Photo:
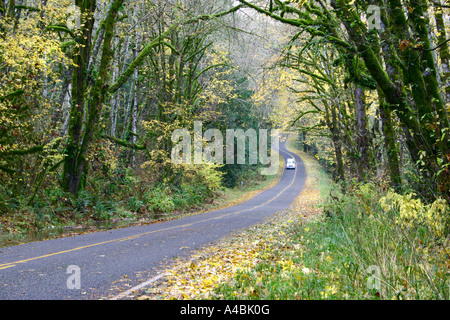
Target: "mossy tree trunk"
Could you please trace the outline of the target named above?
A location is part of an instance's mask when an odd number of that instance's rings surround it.
[[[427,27],[424,15],[427,4],[423,1],[412,1],[408,21],[399,0],[389,1],[388,14],[388,27],[392,33],[394,39],[404,39],[397,51],[397,59],[392,61],[403,71],[402,83],[390,78],[383,65],[366,37],[367,31],[360,20],[350,8],[348,1],[340,0],[331,2],[343,22],[350,37],[364,61],[367,68],[384,95],[390,111],[395,110],[405,128],[410,133],[406,135],[408,148],[413,158],[418,156],[420,161],[419,165],[427,186],[426,195],[433,198],[433,194],[440,193],[449,199],[448,180],[448,170],[442,170],[450,161],[448,153],[448,132],[442,132],[440,128],[448,128],[448,118],[443,105],[443,101],[438,91],[437,72],[430,48]],[[416,34],[410,35],[407,26],[409,21]],[[414,44],[414,39],[417,35],[420,39],[421,43]]]
[[[384,101],[380,100],[380,115],[382,123],[382,127],[384,138],[384,142],[387,156],[389,173],[390,179],[392,185],[396,191],[401,191],[402,182],[400,172],[399,152],[398,147],[396,141],[396,136],[392,119],[392,115],[390,110]]]
[[[72,98],[70,114],[68,137],[64,166],[62,186],[64,190],[77,195],[82,181],[83,174],[86,170],[86,153],[90,145],[108,88],[107,83],[107,79],[112,58],[112,40],[114,33],[114,26],[118,12],[124,0],[117,0],[112,4],[103,24],[104,34],[100,65],[96,76],[87,73],[92,46],[92,35],[94,27],[94,22],[93,15],[96,9],[95,1],[83,0],[79,0],[75,3],[81,10],[82,20],[84,25],[77,38],[77,44],[74,56],[75,68],[72,80]]]
[[[445,28],[445,24],[443,14],[443,9],[440,4],[441,0],[434,0],[434,14],[437,32],[437,42],[442,72],[441,75],[441,82],[443,87],[445,91],[445,102],[448,103],[450,102],[450,53],[448,45],[447,33]]]
[[[438,64],[433,55],[434,51],[439,50],[441,62],[445,63],[448,58],[448,42],[442,29],[443,22],[439,10],[435,12],[436,27],[441,40],[436,47],[432,47],[429,36],[431,30],[427,13],[431,2],[424,0],[374,0],[369,3],[379,7],[383,29],[369,27],[360,14],[367,9],[368,2],[347,0],[315,1],[304,1],[301,6],[291,5],[285,2],[275,1],[276,5],[267,10],[253,2],[238,0],[243,4],[280,22],[300,28],[301,33],[308,32],[316,42],[326,42],[347,55],[354,55],[363,62],[364,68],[375,83],[383,102],[380,107],[384,123],[384,135],[391,134],[390,117],[395,114],[403,131],[411,158],[416,164],[421,177],[422,195],[430,199],[441,195],[450,200],[450,139],[449,120],[444,98],[440,91],[439,83]],[[396,161],[396,143],[385,136],[386,147],[394,158],[390,165],[393,184],[400,183]],[[358,81],[358,73],[349,81],[361,85]],[[346,28],[344,33],[340,31],[341,24]],[[440,1],[435,1],[437,9]],[[442,79],[447,79],[444,71]]]
[[[365,101],[364,88],[359,85],[355,85],[355,115],[357,126],[357,131],[356,136],[357,146],[359,157],[359,161],[358,161],[360,168],[359,176],[361,181],[367,181],[369,174],[370,169],[369,148],[369,136],[367,128],[367,121]]]

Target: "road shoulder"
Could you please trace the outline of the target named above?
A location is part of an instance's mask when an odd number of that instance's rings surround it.
[[[302,191],[290,207],[277,213],[262,224],[246,229],[240,230],[222,239],[210,246],[202,248],[187,258],[177,258],[161,269],[160,273],[146,283],[126,291],[127,295],[122,294],[119,298],[144,300],[175,299],[224,299],[223,295],[217,293],[217,287],[224,283],[232,281],[241,271],[253,268],[256,264],[273,258],[268,253],[271,249],[276,250],[294,251],[298,249],[290,243],[290,229],[297,224],[306,222],[310,219],[314,219],[321,212],[317,205],[320,200],[320,191],[317,185],[318,175],[318,165],[314,158],[291,149],[290,151],[298,154],[305,164],[307,179]],[[255,288],[249,287],[249,293]],[[284,263],[280,261],[274,263]]]

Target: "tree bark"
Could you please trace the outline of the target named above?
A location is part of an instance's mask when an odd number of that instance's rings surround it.
[[[91,79],[90,75],[85,75],[88,65],[91,51],[92,41],[92,33],[94,25],[93,16],[96,8],[95,1],[84,0],[80,0],[75,3],[80,7],[82,15],[85,16],[85,26],[77,40],[80,45],[75,53],[74,60],[76,65],[73,76],[72,101],[72,106],[70,115],[68,141],[66,148],[66,155],[65,159],[62,186],[65,190],[77,196],[82,181],[83,173],[87,171],[85,155],[91,142],[108,88],[106,83],[112,56],[112,40],[114,33],[114,24],[120,7],[125,0],[115,0],[112,5],[105,19],[104,28],[105,28],[101,59],[97,79]],[[84,113],[87,108],[87,114]],[[83,123],[83,121],[86,115],[86,119]],[[87,98],[88,92],[89,87],[89,95]]]
[[[434,8],[435,12],[434,16],[436,25],[437,33],[437,41],[439,48],[439,53],[441,65],[441,81],[445,91],[445,102],[448,103],[450,102],[450,54],[449,50],[448,43],[445,43],[447,37],[443,15],[443,10],[440,6],[440,0],[434,0]]]
[[[385,148],[387,156],[389,174],[391,182],[391,186],[398,192],[401,190],[402,184],[400,173],[399,151],[397,146],[396,139],[391,113],[388,107],[384,101],[380,101],[380,115],[382,122],[382,129],[383,131]]]
[[[360,86],[356,84],[355,91],[355,109],[357,124],[357,146],[360,158],[359,164],[360,168],[359,174],[361,181],[366,181],[368,176],[369,166],[369,140],[367,128],[366,114],[365,101],[364,89]]]
[[[85,99],[88,83],[85,71],[89,62],[94,22],[92,18],[96,8],[95,1],[79,0],[75,3],[80,9],[82,17],[87,17],[84,22],[85,26],[76,40],[77,44],[74,54],[73,60],[75,65],[72,77],[72,97],[68,133],[68,142],[67,142],[62,185],[63,189],[74,194],[78,194],[78,192],[84,167],[84,154],[80,153],[82,131],[85,106]]]

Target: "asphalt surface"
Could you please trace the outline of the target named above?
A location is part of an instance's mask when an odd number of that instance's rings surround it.
[[[297,170],[284,170],[279,182],[275,186],[260,193],[253,198],[236,206],[150,225],[124,228],[24,244],[22,245],[0,248],[0,300],[29,300],[100,299],[115,296],[155,276],[156,271],[162,262],[169,262],[173,257],[186,256],[194,250],[213,243],[219,239],[235,231],[261,223],[266,218],[288,207],[300,192],[306,177],[304,166],[300,158],[286,149],[285,142],[280,142],[280,153],[284,158],[295,157],[297,164]]]

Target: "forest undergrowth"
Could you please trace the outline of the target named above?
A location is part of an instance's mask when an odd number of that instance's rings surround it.
[[[154,223],[235,205],[250,198],[268,188],[278,181],[281,171],[272,176],[261,176],[257,170],[251,169],[240,177],[241,183],[233,188],[227,187],[221,182],[210,182],[205,176],[198,178],[204,182],[194,181],[190,188],[174,188],[169,185],[161,185],[155,187],[146,174],[139,171],[129,170],[123,174],[118,174],[116,178],[109,180],[101,179],[93,182],[75,198],[59,189],[45,188],[39,194],[40,196],[33,205],[27,205],[16,199],[8,203],[7,213],[0,216],[0,245],[12,245],[30,241],[69,236],[106,229]],[[195,176],[207,175],[219,177],[216,170],[200,170]]]

